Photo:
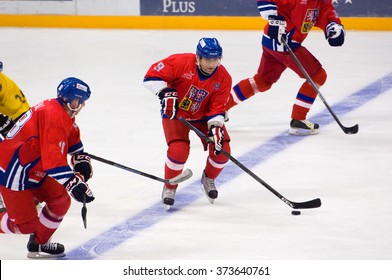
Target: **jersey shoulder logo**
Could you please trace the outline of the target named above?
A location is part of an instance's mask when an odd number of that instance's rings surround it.
[[[154,70],[158,72],[162,70],[165,66],[166,65],[162,62],[157,63],[154,67]]]

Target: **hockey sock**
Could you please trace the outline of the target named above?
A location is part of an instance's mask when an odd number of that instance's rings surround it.
[[[13,219],[10,219],[7,212],[4,212],[0,214],[0,233],[11,234],[26,234],[33,233],[36,227],[39,222],[38,217],[34,218],[34,219],[24,223],[16,225],[13,221]]]
[[[54,233],[57,229],[61,223],[63,219],[63,216],[58,216],[52,213],[47,209],[47,205],[45,205],[45,206],[42,210],[39,216],[39,220],[40,222],[37,226],[34,232],[35,234],[36,239],[39,244],[43,244],[47,243],[50,238]]]
[[[167,158],[165,164],[165,179],[170,179],[175,177],[181,174],[189,155],[189,142],[185,141],[171,141],[167,153]],[[166,186],[173,188],[176,185],[170,185],[166,184]]]
[[[245,79],[241,81],[233,87],[231,94],[227,103],[226,110],[228,110],[233,107],[237,105],[239,103],[251,97],[256,93],[259,92],[263,92],[271,88],[272,84],[264,81],[260,78],[260,76],[256,74],[254,77]]]
[[[171,169],[166,163],[165,166],[165,179],[170,179],[175,177],[182,173],[182,169],[178,170]],[[178,186],[176,185],[164,184],[169,188],[175,188]]]
[[[310,84],[306,80],[302,85],[297,94],[296,99],[293,106],[292,113],[292,119],[305,120],[310,109],[314,102],[316,97],[317,97],[317,93]],[[314,82],[319,86],[321,86],[325,83],[327,76],[325,70],[322,68],[311,77]]]
[[[12,229],[9,229],[8,226],[8,214],[6,212],[2,212],[1,214],[0,212],[0,233],[12,233]]]
[[[207,177],[213,179],[215,179],[221,172],[228,161],[227,157],[221,153],[217,155],[214,154],[212,150],[211,151],[207,159],[206,164],[204,171]],[[231,149],[230,146],[226,140],[224,143],[224,148],[226,152],[230,154]]]
[[[217,162],[211,159],[211,157],[208,157],[207,160],[206,166],[204,172],[205,172],[207,177],[211,179],[215,179],[220,174],[224,167],[227,161],[225,162]]]

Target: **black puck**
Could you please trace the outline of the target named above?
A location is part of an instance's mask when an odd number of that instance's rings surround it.
[[[291,214],[294,215],[301,215],[301,212],[299,211],[292,211]]]

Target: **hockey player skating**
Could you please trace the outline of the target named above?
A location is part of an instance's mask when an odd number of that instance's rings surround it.
[[[0,143],[17,120],[27,111],[31,108],[25,96],[16,83],[3,73],[2,72],[3,68],[3,64],[0,60]],[[5,211],[5,207],[1,195],[0,196],[0,213]]]
[[[229,96],[232,83],[231,77],[225,68],[221,65],[222,49],[216,38],[201,38],[197,44],[196,53],[175,54],[153,64],[149,69],[144,78],[144,86],[158,96],[161,103],[161,112],[163,129],[168,147],[165,165],[165,179],[172,178],[181,173],[188,158],[190,150],[189,128],[178,119],[181,117],[189,121],[201,131],[210,137],[211,144],[203,143],[206,150],[208,146],[209,153],[201,179],[202,189],[211,203],[219,196],[215,185],[215,181],[229,159],[219,152],[223,148],[230,153],[230,138],[223,123],[226,105]],[[167,209],[174,204],[177,185],[164,184],[162,195],[162,200]]]
[[[319,87],[325,83],[327,75],[321,64],[302,44],[312,27],[316,26],[322,29],[328,42],[332,46],[340,46],[344,44],[345,31],[330,0],[269,0],[265,1],[259,0],[257,3],[260,15],[269,22],[265,27],[262,42],[262,55],[257,73],[253,77],[242,80],[234,86],[227,108],[229,109],[259,92],[267,91],[273,84],[277,82],[284,71],[289,68],[303,78],[305,77],[282,43],[282,38],[287,42],[315,84]],[[297,135],[306,135],[317,134],[320,126],[307,120],[307,115],[318,94],[306,80],[298,90],[292,110],[289,134]]]
[[[85,101],[89,99],[91,92],[87,84],[76,78],[67,78],[60,83],[57,89],[57,98],[45,100],[33,107],[22,116],[8,133],[6,138],[0,143],[0,191],[6,205],[6,211],[0,214],[0,233],[13,234],[30,234],[30,238],[27,244],[28,258],[64,257],[64,246],[59,243],[54,243],[49,240],[61,223],[69,208],[71,202],[69,194],[75,199],[81,203],[85,197],[87,203],[94,201],[94,195],[86,183],[92,175],[92,169],[89,157],[83,153],[83,145],[80,139],[80,131],[75,122],[75,117],[85,105]],[[46,203],[40,214],[36,212],[35,198]],[[71,162],[73,169],[69,166],[67,156],[68,154],[72,155]]]

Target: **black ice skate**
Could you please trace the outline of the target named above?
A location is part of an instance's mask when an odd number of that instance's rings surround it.
[[[27,246],[28,251],[27,258],[41,259],[56,258],[65,256],[65,252],[64,254],[65,249],[63,245],[59,243],[53,243],[49,241],[45,244],[38,244],[35,240],[35,235],[31,233]]]
[[[314,135],[319,133],[319,124],[313,123],[307,120],[300,120],[292,119],[290,123],[290,127],[289,134],[296,135],[304,136],[309,135]]]

